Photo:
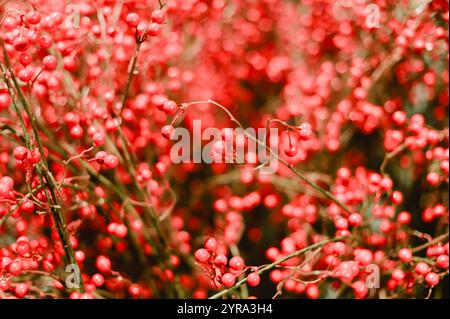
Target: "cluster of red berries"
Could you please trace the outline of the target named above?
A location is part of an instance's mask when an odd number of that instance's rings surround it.
[[[208,238],[204,243],[204,248],[201,248],[195,251],[194,256],[196,261],[201,265],[205,272],[210,273],[212,279],[216,285],[222,285],[227,288],[234,286],[236,282],[236,278],[243,276],[247,269],[253,268],[245,265],[244,260],[239,256],[233,256],[228,260],[227,256],[220,252],[224,251],[224,247],[220,247],[216,239],[214,238]],[[248,284],[253,287],[259,285],[260,281],[260,277],[257,271],[252,271],[246,276]]]

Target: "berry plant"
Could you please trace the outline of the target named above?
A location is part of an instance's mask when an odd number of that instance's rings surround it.
[[[226,0],[0,0],[0,298],[357,298],[448,298],[449,248],[449,80],[449,0]],[[221,133],[208,151],[213,163],[174,160],[173,151],[179,130],[193,132],[198,121],[203,132],[212,127]],[[269,162],[256,162],[261,155],[247,146],[253,141],[273,156]],[[257,139],[245,129],[276,129],[276,133]],[[245,149],[243,162],[236,161],[238,154],[227,150],[227,142]],[[275,169],[271,175],[261,171],[269,166]]]

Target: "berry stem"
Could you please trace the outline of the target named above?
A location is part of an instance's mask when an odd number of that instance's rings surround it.
[[[265,148],[269,152],[273,155],[275,159],[284,165],[289,169],[299,178],[334,202],[346,212],[351,215],[352,211],[345,204],[340,201],[332,194],[315,183],[305,176],[293,166],[273,152],[267,144],[262,142],[247,132],[242,125],[233,115],[226,107],[212,100],[205,101],[197,101],[181,104],[185,111],[190,105],[207,104],[211,104],[216,106],[221,109],[227,114],[231,121],[243,130],[245,136],[250,139],[254,141]]]
[[[411,252],[414,253],[422,250],[428,247],[439,243],[445,240],[449,237],[449,233],[447,232],[424,244],[411,249]]]
[[[259,269],[257,272],[260,275],[267,271],[272,269],[276,267],[286,261],[290,259],[301,255],[310,251],[326,245],[327,243],[339,241],[350,237],[346,236],[339,236],[334,238],[321,241],[287,255],[280,259]],[[232,292],[247,282],[247,277],[238,282],[232,287],[224,290],[210,297],[209,299],[217,299],[228,294]]]

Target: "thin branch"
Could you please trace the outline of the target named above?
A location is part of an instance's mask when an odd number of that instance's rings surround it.
[[[339,241],[350,237],[346,236],[339,236],[334,238],[321,241],[317,243],[311,245],[307,247],[290,254],[278,260],[259,269],[257,272],[260,275],[265,272],[274,268],[288,260],[301,255],[307,252],[323,246],[331,242]],[[232,287],[224,290],[210,297],[209,299],[217,299],[228,294],[232,292],[247,282],[247,277],[238,282]]]
[[[321,193],[334,202],[347,213],[350,214],[353,212],[345,204],[340,201],[331,193],[312,181],[304,175],[291,164],[277,155],[273,151],[266,143],[261,141],[250,134],[245,130],[243,126],[233,115],[226,107],[212,100],[205,101],[196,101],[188,103],[183,103],[180,107],[183,112],[188,108],[193,105],[204,104],[211,104],[216,106],[225,112],[233,123],[243,130],[243,134],[248,138],[252,140],[257,143],[263,147],[278,161],[287,167],[293,173],[300,179],[305,182],[316,190]]]

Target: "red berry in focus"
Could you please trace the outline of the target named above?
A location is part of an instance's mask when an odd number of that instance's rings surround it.
[[[194,254],[194,258],[195,256],[196,261],[202,264],[202,263],[206,263],[209,259],[211,255],[210,254],[206,249],[200,248],[202,249],[198,249]]]
[[[233,274],[229,273],[225,273],[222,277],[221,279],[221,283],[226,287],[230,287],[234,286],[236,279],[236,278]]]
[[[126,21],[127,25],[131,28],[135,28],[139,23],[140,21],[140,17],[135,13],[129,13],[126,17]]]
[[[254,287],[259,285],[260,281],[260,277],[258,273],[255,272],[251,272],[247,277],[247,281],[248,285]]]

